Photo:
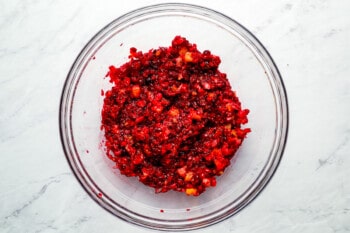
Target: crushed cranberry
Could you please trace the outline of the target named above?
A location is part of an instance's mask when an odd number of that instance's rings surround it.
[[[196,44],[192,44],[185,38],[176,35],[170,47],[160,47],[144,53],[135,48],[131,48],[128,62],[119,67],[110,66],[108,75],[113,86],[110,90],[106,91],[102,113],[102,126],[105,136],[106,153],[109,159],[115,162],[122,175],[137,177],[144,184],[154,188],[157,193],[172,190],[187,193],[185,194],[197,196],[208,188],[216,185],[216,176],[223,174],[224,170],[230,165],[230,161],[246,136],[250,132],[250,128],[242,129],[241,125],[247,123],[248,109],[242,109],[239,99],[232,90],[225,73],[221,73],[218,69],[220,58],[207,50],[201,52],[197,50]]]

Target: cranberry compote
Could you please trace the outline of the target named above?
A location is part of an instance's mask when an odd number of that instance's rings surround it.
[[[104,105],[102,112],[102,127],[106,139],[105,144],[108,158],[112,160],[123,175],[136,177],[144,184],[154,188],[157,193],[172,190],[196,196],[205,191],[207,187],[216,186],[216,176],[221,175],[230,163],[232,158],[250,129],[242,129],[241,125],[247,123],[248,109],[242,109],[239,99],[232,90],[225,73],[219,71],[220,58],[207,50],[201,52],[197,50],[196,44],[191,44],[183,37],[175,36],[170,47],[160,47],[144,53],[135,48],[131,48],[128,62],[119,67],[110,66],[108,74],[113,87],[105,93]]]

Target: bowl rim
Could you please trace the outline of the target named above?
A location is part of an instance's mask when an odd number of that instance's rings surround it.
[[[287,93],[282,77],[274,61],[268,51],[258,39],[249,30],[233,19],[224,14],[212,9],[198,5],[183,3],[162,3],[142,7],[129,12],[115,19],[97,32],[86,44],[82,49],[71,66],[63,86],[59,107],[59,125],[60,137],[63,150],[68,163],[73,173],[82,187],[95,202],[110,213],[125,221],[140,226],[152,229],[168,231],[192,230],[206,227],[222,221],[236,214],[260,195],[275,173],[282,158],[287,142],[289,126],[289,111]],[[275,156],[271,159],[271,152],[269,158],[269,163],[266,163],[261,173],[265,171],[266,174],[259,179],[260,173],[258,177],[252,184],[253,188],[248,188],[250,191],[240,203],[232,208],[230,203],[231,208],[227,209],[227,206],[218,214],[208,219],[188,222],[184,223],[184,220],[178,221],[180,224],[170,225],[169,220],[159,221],[159,219],[146,218],[138,215],[120,206],[117,211],[104,197],[104,201],[90,189],[86,186],[97,185],[92,181],[86,180],[81,171],[85,169],[75,162],[72,149],[69,145],[70,136],[67,130],[72,130],[70,123],[65,121],[68,113],[70,122],[72,106],[69,107],[69,96],[73,90],[73,95],[70,97],[73,101],[76,88],[73,85],[76,74],[75,70],[79,67],[86,58],[86,54],[93,48],[95,43],[106,33],[113,28],[117,27],[140,15],[159,12],[170,12],[168,11],[193,13],[207,17],[212,16],[213,21],[226,21],[231,23],[230,28],[237,30],[238,27],[241,36],[246,36],[245,40],[259,53],[259,56],[265,60],[264,69],[269,72],[276,86],[276,93],[279,97],[282,113],[280,139],[275,148],[276,149]],[[74,145],[73,149],[78,154]],[[237,199],[242,199],[242,195]],[[171,220],[170,223],[176,223]],[[273,169],[264,168],[269,167]]]

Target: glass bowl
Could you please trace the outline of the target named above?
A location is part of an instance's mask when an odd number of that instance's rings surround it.
[[[187,230],[205,227],[223,220],[237,213],[256,197],[266,185],[274,173],[282,156],[287,137],[288,119],[288,110],[286,94],[281,77],[275,64],[263,45],[244,27],[232,19],[216,11],[199,6],[184,4],[159,4],[135,10],[116,19],[98,32],[83,49],[73,64],[65,82],[61,99],[59,121],[62,145],[68,161],[75,175],[88,194],[101,206],[116,216],[126,221],[145,227],[161,230]],[[217,187],[210,188],[198,197],[188,196],[183,193],[173,192],[155,194],[153,189],[142,184],[135,178],[122,176],[105,154],[103,142],[104,136],[100,128],[103,97],[100,92],[111,88],[109,81],[105,76],[110,65],[119,66],[127,61],[130,46],[144,51],[161,46],[169,46],[176,35],[185,36],[191,43],[196,43],[200,51],[207,49],[221,57],[222,62],[219,68],[222,72],[226,73],[232,87],[236,92],[242,103],[242,107],[250,109],[249,122],[245,127],[250,127],[252,131],[243,143],[223,175],[217,178]]]

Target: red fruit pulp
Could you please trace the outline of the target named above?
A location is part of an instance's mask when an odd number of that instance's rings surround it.
[[[160,47],[144,53],[131,47],[128,62],[119,67],[110,66],[108,75],[113,86],[110,90],[106,91],[102,113],[102,128],[106,139],[105,144],[108,158],[115,162],[122,175],[137,177],[144,184],[154,188],[157,193],[172,190],[186,193],[188,195],[198,196],[209,187],[216,185],[216,176],[221,175],[230,163],[230,161],[246,136],[250,132],[250,128],[242,129],[241,125],[248,122],[247,117],[249,110],[241,108],[241,104],[236,94],[232,90],[225,73],[219,71],[220,58],[214,55],[208,50],[201,52],[184,37],[176,36],[169,47]]]

